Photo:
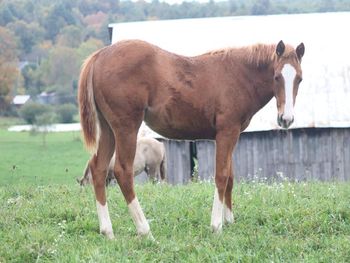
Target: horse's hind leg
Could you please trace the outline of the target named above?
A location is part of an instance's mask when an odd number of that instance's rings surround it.
[[[165,182],[166,176],[166,155],[164,155],[162,162],[161,160],[160,169],[160,176],[161,182]]]
[[[136,149],[137,129],[128,129],[124,126],[123,128],[117,129],[117,133],[115,139],[116,143],[116,147],[115,174],[118,183],[128,205],[129,211],[136,226],[138,234],[142,236],[148,236],[152,238],[149,225],[146,219],[138,200],[134,190],[134,186],[133,182],[134,178],[133,173],[133,163]]]
[[[100,233],[105,235],[108,238],[112,239],[114,236],[111,222],[107,203],[106,198],[105,188],[107,171],[110,161],[114,151],[114,138],[113,133],[106,121],[100,116],[100,129],[101,131],[99,140],[97,153],[94,155],[90,161],[90,167],[92,175],[92,179],[96,198],[96,202],[97,210],[99,221]]]
[[[231,165],[230,170],[230,174],[228,180],[224,198],[225,203],[224,210],[224,222],[229,223],[229,224],[234,222],[234,219],[232,211],[232,193],[234,177],[233,176],[233,171],[232,160],[230,163]]]
[[[152,165],[151,164],[148,170],[148,175],[152,182],[153,183],[157,183],[155,182],[159,181],[160,176],[160,172],[159,167],[157,168],[156,166]]]

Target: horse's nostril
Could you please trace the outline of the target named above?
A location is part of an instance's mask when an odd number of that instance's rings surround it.
[[[292,120],[284,120],[284,128],[289,128],[293,122],[293,117]]]
[[[285,129],[288,129],[290,126],[294,121],[294,116],[292,116],[292,117],[288,119],[289,118],[284,118],[284,114],[278,114],[277,118],[277,122],[279,126]]]
[[[280,127],[282,127],[282,115],[278,114],[277,118],[277,122]]]

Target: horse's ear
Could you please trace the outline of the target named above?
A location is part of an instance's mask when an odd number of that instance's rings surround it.
[[[281,39],[277,45],[276,49],[276,53],[279,57],[280,56],[284,53],[285,49],[285,45]]]
[[[301,43],[297,46],[296,51],[296,53],[298,57],[298,58],[300,61],[303,56],[305,52],[305,47],[303,43]]]

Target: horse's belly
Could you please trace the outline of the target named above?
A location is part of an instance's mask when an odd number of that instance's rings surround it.
[[[179,108],[169,109],[163,109],[156,110],[152,109],[148,109],[145,114],[145,121],[150,128],[161,135],[168,138],[175,139],[185,139],[189,140],[202,139],[215,139],[215,130],[214,123],[202,112],[191,112],[187,111],[180,107]]]

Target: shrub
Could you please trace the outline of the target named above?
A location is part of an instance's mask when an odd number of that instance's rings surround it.
[[[38,126],[36,128],[41,132],[43,141],[43,146],[46,147],[46,136],[49,131],[49,126],[55,122],[56,120],[56,114],[53,112],[46,112],[36,116],[35,120],[35,124]],[[35,132],[34,129],[33,132]]]
[[[26,103],[19,111],[19,115],[29,124],[35,124],[36,118],[36,116],[38,116],[48,112],[51,112],[51,107],[47,105],[40,104],[32,102],[28,102],[30,103]]]
[[[55,91],[57,103],[64,104],[74,104],[77,100],[76,92],[73,91],[73,89],[60,87],[61,88],[57,88]]]
[[[71,123],[73,122],[73,118],[77,111],[77,109],[75,105],[73,104],[64,104],[59,106],[58,105],[56,112],[58,116],[59,122],[64,123]]]

